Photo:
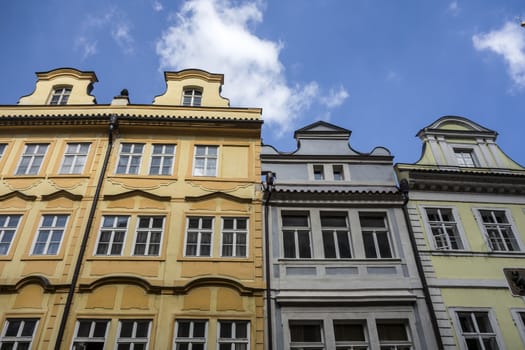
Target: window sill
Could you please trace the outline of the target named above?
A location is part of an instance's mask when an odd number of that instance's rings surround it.
[[[59,261],[63,260],[63,256],[57,255],[27,255],[25,256],[24,256],[19,260],[24,261]]]
[[[162,262],[166,260],[164,257],[154,256],[92,256],[87,258],[86,257],[86,261],[141,261],[155,261]]]
[[[110,179],[113,178],[121,178],[139,180],[177,180],[177,176],[175,175],[160,175],[140,174],[111,174],[113,175],[109,175],[106,177]]]
[[[505,252],[499,251],[495,252],[481,251],[483,252],[477,251],[455,250],[420,250],[420,252],[429,253],[436,256],[449,256],[466,257],[466,256],[470,257],[474,256],[479,257],[507,258],[525,258],[525,251],[509,252]]]
[[[202,257],[196,256],[198,257],[182,257],[177,259],[177,261],[188,262],[197,262],[195,261],[204,262],[252,262],[252,259],[245,257],[231,258],[233,257]]]
[[[377,264],[392,263],[396,263],[400,264],[403,260],[399,258],[377,259],[366,259],[361,258],[341,259],[296,259],[284,258],[280,258],[276,260],[281,263],[303,265],[309,265],[314,263],[318,265],[339,264],[349,264],[364,265]]]

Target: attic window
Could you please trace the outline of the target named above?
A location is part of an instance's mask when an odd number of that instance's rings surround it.
[[[186,88],[184,89],[183,98],[183,103],[182,101],[183,106],[201,106],[202,94],[202,89],[198,88]]]
[[[71,87],[58,87],[54,88],[53,93],[49,102],[50,105],[63,105],[67,104],[71,91]]]
[[[479,166],[472,149],[454,149],[455,157],[456,155],[457,164],[462,167],[477,167]]]

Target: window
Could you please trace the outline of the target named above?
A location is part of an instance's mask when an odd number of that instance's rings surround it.
[[[21,218],[21,215],[0,215],[0,255],[7,255],[9,251]]]
[[[346,213],[321,213],[321,221],[324,251],[324,258],[351,258],[351,251],[349,230],[347,220]]]
[[[0,144],[0,158],[2,157],[7,146],[6,144]]]
[[[311,258],[310,235],[309,218],[307,213],[282,212],[282,227],[284,251],[284,258]]]
[[[469,149],[454,149],[454,151],[456,158],[457,164],[462,167],[476,167],[478,166],[477,161],[474,155],[473,150]]]
[[[426,208],[425,210],[430,228],[434,241],[435,248],[439,250],[459,250],[464,249],[464,247],[460,237],[456,221],[453,214],[452,209],[446,208]]]
[[[333,173],[333,177],[335,181],[343,181],[344,179],[344,175],[343,166],[341,165],[333,165],[332,167]]]
[[[218,146],[195,146],[195,153],[193,173],[194,176],[216,176],[217,174]]]
[[[325,349],[322,329],[322,325],[321,321],[290,321],[289,325],[290,335],[290,350],[321,350]]]
[[[208,347],[206,345],[207,324],[207,320],[179,320],[176,322],[175,339],[175,350],[204,350]]]
[[[140,166],[144,145],[140,143],[122,143],[120,150],[119,159],[116,172],[118,174],[138,174]]]
[[[24,152],[19,163],[16,171],[16,175],[35,175],[39,173],[41,165],[45,156],[49,144],[26,144]]]
[[[183,99],[183,106],[201,106],[202,94],[202,90],[197,88],[186,88],[185,90],[184,88]]]
[[[488,241],[489,247],[492,251],[519,251],[520,249],[516,238],[514,234],[510,223],[504,210],[479,210],[479,212]]]
[[[172,175],[174,158],[176,147],[174,144],[154,144],[153,147],[149,175]]]
[[[247,257],[247,218],[222,218],[222,256],[231,257]]]
[[[66,226],[68,215],[43,215],[41,222],[33,248],[32,255],[57,255]]]
[[[186,243],[185,256],[211,256],[211,244],[213,229],[213,217],[189,217],[187,221]]]
[[[134,255],[147,256],[158,256],[160,252],[160,247],[163,230],[164,217],[160,216],[139,216],[138,221],[134,251]]]
[[[461,344],[462,349],[469,349],[497,350],[500,348],[498,342],[497,335],[488,311],[457,311],[456,313],[458,324],[457,326],[458,338]]]
[[[129,216],[112,216],[103,216],[102,224],[95,255],[121,255],[127,230]]]
[[[368,341],[366,332],[364,324],[357,321],[352,321],[338,320],[333,322],[335,340],[336,344],[336,350],[368,350]]]
[[[80,174],[83,172],[87,157],[89,151],[90,145],[89,143],[68,143],[66,149],[60,171],[61,174]]]
[[[28,319],[8,318],[5,322],[0,339],[0,350],[14,350],[16,349],[21,350],[30,349],[31,347],[35,331],[38,323],[38,319],[26,318]]]
[[[385,215],[380,213],[360,213],[359,215],[362,232],[366,258],[392,258],[392,252],[389,239],[389,234],[387,228]]]
[[[516,326],[517,327],[523,342],[525,345],[525,310],[523,309],[512,309],[511,311],[514,322]]]
[[[67,104],[71,91],[71,87],[59,87],[54,89],[51,98],[49,102],[50,105],[63,105]]]
[[[247,350],[250,348],[249,343],[249,321],[219,321],[219,336],[218,338],[219,350]]]
[[[380,345],[380,350],[408,350],[412,349],[412,345],[407,328],[407,325],[402,321],[387,320],[381,321],[377,320],[377,328]]]
[[[323,165],[314,165],[313,168],[314,179],[317,180],[324,180],[324,169]]]
[[[77,320],[75,335],[73,342],[73,350],[102,350],[104,349],[108,326],[109,324],[109,320]]]
[[[148,350],[148,343],[151,321],[149,320],[120,320],[120,325],[119,336],[117,339],[117,350]]]

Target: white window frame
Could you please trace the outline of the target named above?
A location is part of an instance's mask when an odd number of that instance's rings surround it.
[[[329,181],[334,183],[345,182],[350,180],[349,170],[347,164],[343,163],[312,163],[308,165],[308,176],[309,180],[314,182],[321,181]],[[342,178],[338,179],[335,178],[336,169],[338,169]],[[319,173],[321,175],[315,175]]]
[[[192,172],[193,176],[206,177],[216,177],[218,173],[219,161],[219,154],[220,150],[218,145],[195,145],[194,150],[193,167]],[[202,173],[198,173],[197,169],[196,164],[198,160],[203,160],[204,164],[203,166]],[[213,173],[208,171],[208,164],[211,160],[215,160],[215,165]],[[204,154],[198,156],[198,149],[202,148],[204,149]],[[209,153],[209,150],[213,148],[216,150],[215,155]]]
[[[149,340],[151,331],[152,321],[151,319],[120,319],[119,322],[118,330],[115,348],[116,349],[121,345],[129,345],[129,349],[131,350],[135,349],[135,345],[145,345],[144,349],[147,350],[149,347]],[[143,337],[137,337],[137,332],[138,322],[148,322],[147,336]],[[132,332],[131,337],[123,337],[121,333],[122,331],[122,326],[123,322],[132,322]]]
[[[62,243],[69,219],[69,214],[43,214],[41,217],[40,224],[36,233],[35,236],[31,251],[31,255],[37,256],[40,255],[57,255],[59,254]],[[59,218],[65,218],[65,223],[61,226],[57,226],[57,222]],[[44,221],[50,217],[52,218],[51,224],[48,226],[44,226]],[[37,245],[41,245],[42,243],[44,244],[42,252],[36,252]],[[55,252],[50,252],[50,247],[55,246],[58,242],[58,245]],[[59,234],[60,236],[59,240],[56,239],[55,234]],[[40,240],[41,236],[46,240]],[[47,234],[47,237],[44,236]]]
[[[60,174],[83,174],[85,166],[90,149],[91,144],[88,142],[76,142],[74,143],[67,143],[66,147],[60,168]],[[66,165],[66,159],[71,159],[71,163]],[[76,172],[74,169],[78,167],[79,168]],[[83,148],[87,145],[87,149]]]
[[[212,257],[213,255],[214,232],[215,218],[210,216],[188,216],[186,219],[186,226],[184,247],[184,257]],[[196,251],[194,255],[188,255],[188,241],[189,231],[195,232],[197,234]],[[201,248],[202,250],[202,233],[210,233],[210,251],[209,255],[202,255]],[[189,227],[190,219],[198,219],[198,227],[190,229]],[[211,219],[211,228],[202,228],[203,219]]]
[[[101,220],[99,232],[93,255],[97,256],[122,256],[124,248],[129,225],[130,217],[129,215],[103,215]],[[99,247],[102,237],[103,231],[110,231],[110,237],[108,241],[101,244],[107,244],[107,249],[106,247],[105,253],[98,253]],[[124,231],[122,242],[114,242],[115,234],[118,230],[118,232]],[[119,254],[111,254],[112,250],[114,244],[121,244],[121,246]],[[126,225],[124,228],[118,227],[119,218],[126,218]],[[106,218],[113,218],[113,226],[104,226],[104,222]]]
[[[149,175],[160,176],[169,176],[173,175],[174,164],[175,160],[176,152],[176,144],[167,144],[155,143],[151,145],[151,153],[149,169]],[[154,159],[159,159],[158,171],[154,172],[153,167]],[[165,150],[169,147],[173,147],[173,152],[168,152]],[[169,167],[168,173],[164,173],[164,169]],[[160,152],[156,152],[156,148],[160,148]]]
[[[73,350],[83,350],[83,347],[76,347],[74,343],[98,343],[103,342],[105,348],[108,331],[109,327],[112,321],[108,319],[77,319],[76,321],[74,334],[72,343],[71,348]],[[89,335],[86,337],[79,337],[78,334],[80,322],[90,322],[90,326]],[[98,322],[105,322],[106,325],[104,337],[94,337],[95,324]]]
[[[246,349],[250,349],[250,320],[228,320],[222,319],[217,321],[217,349],[221,349],[221,345],[230,344],[230,350],[234,350],[237,349],[236,345],[244,344]],[[224,323],[232,323],[232,338],[221,338],[221,328]],[[239,338],[237,335],[237,328],[240,323],[246,324],[246,338]]]
[[[331,165],[332,175],[333,181],[346,181],[347,179],[345,172],[345,165],[343,164],[333,164]],[[337,179],[336,178],[336,174],[337,172],[341,172],[340,173],[341,178]],[[339,168],[339,169],[336,173],[336,169]]]
[[[12,246],[22,219],[22,214],[1,214],[0,217],[5,218],[4,223],[0,228],[0,256],[4,256],[8,255]],[[4,246],[8,246],[3,254],[1,247]],[[16,219],[16,225],[12,226],[12,221]],[[12,232],[12,236],[6,241],[6,236],[10,235]]]
[[[354,255],[352,237],[350,230],[350,225],[348,215],[348,211],[319,211],[319,221],[321,229],[321,233],[323,245],[323,255],[325,259],[351,259]],[[322,219],[324,215],[327,216],[339,216],[344,217],[346,223],[345,227],[327,226],[323,226]],[[339,237],[338,232],[345,231],[348,242],[348,248],[350,253],[350,257],[341,257],[341,244],[339,241]],[[336,257],[326,257],[325,238],[325,232],[331,233],[331,238],[334,246]]]
[[[24,151],[21,157],[14,175],[37,175],[39,174],[49,146],[49,143],[27,143],[24,147]],[[28,159],[28,165],[22,165],[25,159]],[[31,147],[35,146],[32,150],[32,152],[29,152]],[[33,169],[35,166],[36,163],[36,169]]]
[[[494,312],[491,308],[473,308],[456,307],[452,308],[449,308],[449,310],[456,335],[456,338],[459,344],[461,350],[468,350],[466,343],[466,339],[463,333],[460,322],[458,313],[486,313],[491,326],[493,330],[493,333],[471,333],[472,335],[468,338],[481,337],[494,337],[499,348],[501,350],[505,349],[503,342],[503,340]]]
[[[519,235],[516,233],[520,232],[516,229],[510,210],[506,208],[496,208],[492,207],[488,208],[478,207],[480,208],[472,208],[474,212],[475,217],[478,221],[478,225],[482,233],[488,250],[492,252],[503,253],[524,252],[524,247]],[[490,239],[488,234],[486,225],[496,225],[498,228],[498,232],[500,233],[499,225],[504,225],[509,227],[514,237],[514,240],[518,248],[514,250],[494,250]],[[484,223],[481,215],[481,211],[489,211],[493,213],[496,212],[504,212],[506,218],[508,222],[507,224],[497,223],[492,224],[490,223]]]
[[[249,219],[246,217],[221,217],[221,257],[238,258],[243,258],[248,257],[249,241]],[[231,245],[232,247],[232,255],[225,255],[224,252],[225,243],[224,238],[225,234],[230,234],[233,236]],[[244,247],[245,253],[241,256],[238,251],[242,243],[239,243],[239,236],[244,235]],[[224,226],[225,219],[233,220],[233,229],[225,229]],[[238,220],[245,220],[246,229],[238,229]]]
[[[38,328],[39,320],[38,318],[24,317],[26,318],[11,317],[7,317],[4,322],[4,323],[0,338],[0,348],[4,342],[14,343],[12,344],[14,345],[13,349],[18,349],[18,345],[21,343],[29,343],[28,350],[32,350],[32,344],[35,333]],[[6,336],[7,331],[10,323],[15,322],[13,321],[21,322],[19,327],[15,336]],[[21,336],[27,321],[35,322],[32,332],[31,336]]]
[[[175,324],[174,341],[174,349],[177,349],[177,345],[184,344],[188,344],[188,350],[193,350],[193,344],[203,345],[203,349],[207,349],[208,337],[208,319],[179,319],[181,320],[176,320]],[[179,337],[178,335],[179,327],[182,322],[189,322],[189,337]],[[195,337],[194,332],[194,327],[196,322],[204,323],[204,337]]]
[[[510,311],[515,324],[517,328],[523,343],[525,346],[525,308],[512,308]]]
[[[66,105],[68,101],[72,91],[72,86],[58,86],[54,87],[48,102],[49,105]]]
[[[116,165],[115,174],[120,175],[136,175],[140,173],[142,159],[145,147],[145,143],[122,142],[120,146],[117,163]],[[130,151],[125,151],[123,150],[126,145],[130,145]],[[124,166],[124,169],[120,170],[118,169]],[[137,164],[132,164],[136,160]],[[133,169],[136,167],[136,170]]]
[[[203,89],[199,87],[193,87],[189,86],[183,88],[182,105],[185,106],[194,107],[198,107],[202,105]]]
[[[359,225],[363,241],[363,252],[366,259],[391,259],[396,257],[396,253],[395,248],[393,243],[391,225],[390,225],[388,212],[384,211],[368,211],[358,211]],[[383,217],[384,227],[363,227],[361,223],[361,214],[366,215],[375,215]],[[386,236],[389,249],[391,257],[382,257],[379,246],[379,240],[376,234],[384,229],[386,232]],[[376,257],[366,257],[366,251],[365,234],[372,234],[373,238],[374,246]]]
[[[442,251],[466,251],[470,250],[469,244],[465,234],[459,214],[456,207],[448,206],[425,206],[427,205],[419,207],[426,231],[428,240],[432,249]],[[461,244],[464,247],[460,249],[446,249],[438,247],[436,243],[434,233],[433,235],[432,227],[427,215],[427,209],[438,210],[450,210],[453,217],[458,239]],[[447,236],[447,242],[448,240],[448,234]],[[453,223],[451,222],[445,222],[448,223]]]
[[[161,252],[164,233],[165,220],[165,216],[159,215],[139,215],[137,218],[133,250],[133,256],[160,256]],[[138,254],[136,250],[138,244],[142,244],[145,246],[143,254]],[[140,223],[141,219],[146,219],[149,221],[148,226],[149,227],[141,228]],[[151,242],[152,234],[160,234],[160,238],[159,242]],[[152,226],[155,221],[155,219],[159,219],[160,217],[162,220],[161,228]],[[141,233],[146,233],[146,241],[138,243],[138,238]],[[155,254],[150,253],[151,247],[158,244],[158,252]]]
[[[280,232],[282,248],[282,257],[285,259],[313,259],[314,257],[312,234],[312,224],[311,220],[312,212],[309,210],[304,211],[290,210],[282,210],[279,215],[280,225]],[[304,214],[306,215],[307,221],[308,226],[284,226],[283,220],[283,216],[303,215]],[[299,231],[308,231],[309,257],[302,257],[300,254]],[[295,253],[293,257],[285,255],[285,231],[293,231],[294,249]]]

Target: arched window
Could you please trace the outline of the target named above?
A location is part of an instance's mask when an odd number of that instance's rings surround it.
[[[202,94],[202,89],[194,87],[189,87],[184,89],[182,105],[185,106],[201,106]]]
[[[58,87],[55,87],[51,96],[49,103],[51,105],[63,105],[67,104],[70,94],[72,89],[71,86],[62,86]]]

